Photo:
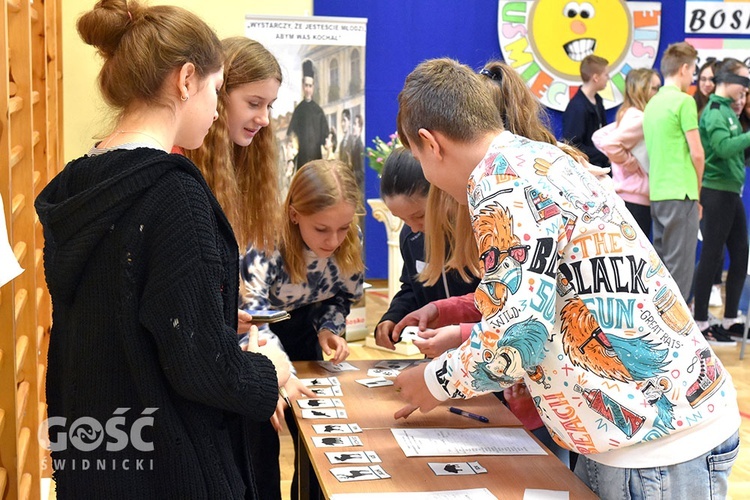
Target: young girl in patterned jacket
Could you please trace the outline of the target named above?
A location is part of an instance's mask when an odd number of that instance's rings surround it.
[[[278,335],[284,348],[292,361],[322,359],[322,353],[332,356],[332,361],[338,363],[347,358],[349,352],[344,338],[346,319],[352,304],[363,296],[363,266],[360,237],[355,215],[361,203],[359,190],[350,168],[338,160],[316,160],[304,165],[294,176],[283,208],[284,216],[278,248],[270,252],[250,247],[242,259],[241,272],[243,287],[241,303],[246,309],[285,309],[292,315],[290,319],[271,325],[271,330]]]
[[[242,293],[241,304],[248,309],[283,309],[291,313],[289,319],[270,325],[270,329],[278,336],[291,361],[321,360],[324,352],[335,364],[343,361],[350,354],[344,337],[346,321],[351,305],[362,297],[364,265],[361,254],[361,243],[356,213],[361,204],[361,194],[351,168],[338,160],[316,160],[303,165],[292,178],[284,205],[278,247],[270,252],[250,246],[241,262]],[[296,449],[297,431],[291,410],[284,415]],[[296,498],[296,473],[290,497]]]

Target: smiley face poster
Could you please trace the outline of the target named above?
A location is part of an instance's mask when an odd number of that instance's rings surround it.
[[[626,75],[633,68],[653,67],[659,45],[661,13],[661,2],[626,2],[622,0],[592,0],[588,1],[552,0],[515,1],[511,0],[499,0],[498,33],[503,58],[523,77],[529,87],[545,106],[562,111],[581,85],[579,70],[580,63],[586,55],[594,54],[608,59],[611,79],[607,87],[600,94],[607,110],[622,103]]]

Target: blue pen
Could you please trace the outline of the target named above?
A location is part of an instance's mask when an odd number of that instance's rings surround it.
[[[489,419],[487,417],[466,411],[459,408],[453,407],[448,408],[452,413],[460,415],[477,420],[484,423],[489,423]]]

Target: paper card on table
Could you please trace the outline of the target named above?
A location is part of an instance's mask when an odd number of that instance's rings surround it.
[[[318,361],[318,364],[323,368],[330,372],[334,372],[334,373],[346,371],[357,371],[360,369],[347,362],[343,362],[336,364],[330,361]]]
[[[315,424],[312,426],[315,432],[319,434],[338,434],[361,433],[362,431],[361,427],[355,423],[348,424],[342,423],[340,424]]]
[[[392,360],[381,360],[373,366],[376,368],[380,368],[398,370],[403,370],[413,365],[413,361],[409,360],[404,360],[394,359]]]
[[[328,408],[322,409],[305,409],[301,410],[302,418],[307,419],[336,419],[347,418],[347,414],[345,410],[340,409]]]
[[[367,373],[368,377],[396,377],[400,374],[399,370],[380,368],[370,368]]]
[[[340,386],[332,386],[330,387],[311,387],[310,390],[318,396],[321,397],[331,397],[336,396],[340,397],[343,396],[343,392]]]
[[[341,482],[368,480],[383,479],[391,478],[380,466],[361,466],[359,467],[340,467],[330,469],[331,473]]]
[[[524,492],[523,500],[569,500],[569,492],[567,491],[548,490],[536,489],[526,489]]]
[[[546,453],[523,428],[511,428],[491,427],[489,428],[451,429],[443,428],[392,428],[391,432],[407,457],[414,456],[453,456],[476,455],[545,455]]]
[[[327,457],[332,464],[349,463],[355,464],[368,463],[381,463],[381,460],[375,451],[342,451],[340,452],[327,452],[325,453]]]
[[[470,467],[478,474],[480,474],[487,473],[487,469],[482,466],[478,462],[474,461],[476,462],[468,462],[469,467]]]
[[[355,381],[369,388],[388,386],[394,385],[394,381],[379,377],[375,377],[377,378],[359,379]]]
[[[406,326],[402,331],[400,337],[400,341],[404,342],[412,342],[416,339],[421,339],[418,333],[420,329],[416,326]]]
[[[344,406],[342,400],[335,398],[327,398],[323,399],[298,399],[297,402],[300,408],[312,409],[313,408],[331,408],[336,407],[341,408]]]
[[[339,382],[337,377],[321,377],[317,378],[307,378],[299,379],[305,386],[309,387],[332,386],[340,386],[340,382]]]
[[[475,500],[499,500],[487,488],[475,488],[471,489],[421,492],[392,492],[388,493],[384,492],[370,493],[348,493],[331,495],[330,500],[464,500],[468,499]]]
[[[342,447],[363,446],[361,439],[356,436],[312,436],[312,440],[316,448],[317,447]]]
[[[477,473],[471,468],[469,464],[465,462],[433,463],[431,462],[427,464],[437,476],[452,475],[473,475]]]

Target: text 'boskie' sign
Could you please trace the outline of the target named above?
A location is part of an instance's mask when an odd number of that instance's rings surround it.
[[[694,34],[729,34],[748,33],[750,29],[750,2],[724,1],[686,1],[685,33]]]

